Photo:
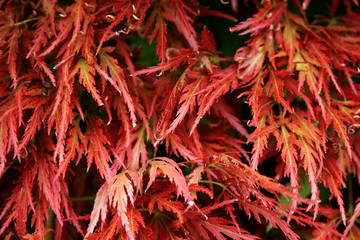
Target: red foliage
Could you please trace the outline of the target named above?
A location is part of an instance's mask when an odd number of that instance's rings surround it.
[[[95,0],[53,1],[10,0],[0,2],[0,182],[1,189],[0,212],[0,236],[5,239],[254,239],[269,237],[295,239],[359,239],[360,198],[354,195],[360,184],[360,150],[358,129],[360,116],[360,11],[358,0],[328,1],[292,0],[232,1],[223,12],[204,5],[204,1],[188,0],[156,0],[111,1]],[[234,22],[229,32],[240,47],[230,57],[224,56],[218,42],[219,34],[212,33],[206,23],[207,16]],[[237,9],[251,4],[256,10],[251,18],[244,19]],[[320,2],[329,8],[326,16],[311,13]],[[247,41],[236,40],[236,34],[246,35]],[[212,6],[226,4],[231,1],[213,1]]]

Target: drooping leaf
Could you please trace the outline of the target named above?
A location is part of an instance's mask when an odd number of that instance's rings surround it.
[[[128,108],[130,112],[130,116],[133,126],[136,126],[136,120],[135,111],[132,98],[129,92],[127,83],[124,77],[124,73],[122,68],[118,65],[118,61],[109,55],[114,49],[107,47],[100,50],[99,53],[101,68],[95,67],[99,74],[111,83],[111,84],[123,97]],[[110,75],[108,75],[108,70],[109,72]]]
[[[119,174],[115,176],[109,186],[109,199],[113,207],[117,209],[117,213],[120,217],[122,225],[125,227],[126,232],[130,239],[134,239],[135,238],[134,234],[134,230],[130,230],[130,223],[127,211],[128,198],[133,206],[134,202],[134,189],[133,184],[136,186],[138,183],[138,177],[136,172],[128,171],[124,171]]]
[[[76,64],[74,69],[70,76],[73,75],[77,74],[79,71],[79,82],[84,85],[84,86],[92,95],[98,104],[100,106],[104,105],[99,94],[99,92],[95,85],[95,78],[94,80],[95,69],[84,60],[86,59],[79,59],[77,64]]]
[[[111,171],[109,164],[112,160],[111,161],[109,150],[107,146],[109,146],[109,141],[101,125],[101,121],[96,117],[94,116],[88,119],[88,124],[89,126],[84,138],[88,138],[87,155],[88,170],[94,161],[100,174],[106,181],[110,183],[113,178],[113,174]]]
[[[188,203],[189,204],[193,204],[193,200],[191,196],[185,179],[178,165],[172,159],[165,157],[158,157],[154,160],[147,161],[150,168],[149,170],[150,178],[146,189],[150,189],[149,188],[154,182],[156,177],[160,174],[165,174],[170,180],[172,182],[177,186],[177,196],[183,196]]]
[[[93,209],[91,213],[90,220],[87,231],[86,236],[88,236],[93,232],[100,217],[101,217],[101,223],[105,222],[107,216],[108,208],[109,197],[109,193],[108,189],[109,185],[106,181],[100,188],[97,193],[96,196]]]
[[[235,240],[242,240],[259,239],[256,237],[251,235],[244,231],[239,233],[236,228],[236,227],[231,225],[231,222],[230,222],[225,219],[213,217],[211,217],[205,220],[201,219],[200,219],[196,221],[192,221],[191,224],[193,224],[193,228],[198,232],[200,236],[208,236],[207,238],[210,239],[212,237],[216,239],[223,240],[227,239],[227,237],[228,237]],[[208,231],[211,235],[211,237],[207,234]]]
[[[64,157],[64,159],[60,164],[55,178],[59,177],[61,175],[65,176],[65,173],[68,166],[70,162],[77,158],[79,160],[84,153],[86,148],[87,144],[83,134],[81,131],[80,126],[80,118],[79,118],[74,121],[72,126],[69,128],[68,137],[66,143],[66,153]]]

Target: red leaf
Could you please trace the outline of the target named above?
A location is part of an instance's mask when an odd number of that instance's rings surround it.
[[[51,44],[48,44],[47,48],[43,50],[43,52],[37,57],[44,57],[48,55],[61,43],[66,42],[65,39],[67,38],[71,31],[73,26],[73,18],[69,19],[65,19],[63,20],[63,24],[59,24],[59,26],[62,28],[58,30],[60,33]]]
[[[198,232],[199,236],[203,237],[205,239],[213,239],[213,238],[221,240],[225,240],[229,238],[236,240],[243,240],[258,239],[258,237],[251,235],[243,229],[242,232],[238,232],[237,228],[231,224],[228,220],[218,217],[210,217],[204,220],[200,219],[193,220],[188,223],[190,228],[194,231]],[[209,233],[211,234],[209,237]]]
[[[72,37],[70,41],[70,44],[74,42],[77,37],[78,39],[79,33],[80,35],[81,24],[85,16],[85,8],[84,10],[85,3],[82,1],[84,0],[78,0],[73,4],[71,8],[71,13],[70,15],[73,19],[74,17],[74,28]]]
[[[282,79],[287,76],[286,75],[290,74],[288,72],[279,70],[278,71],[272,70],[274,69],[269,69],[269,80],[267,84],[265,86],[265,90],[268,95],[271,96],[273,95],[275,100],[281,103],[281,104],[285,109],[291,113],[293,112],[293,110],[290,106],[289,100],[285,99],[284,94],[285,86],[284,88],[285,81]]]
[[[332,125],[339,136],[343,141],[350,157],[351,159],[352,155],[352,147],[351,147],[347,131],[347,126],[345,123],[351,119],[347,116],[347,111],[349,111],[348,107],[346,106],[346,102],[339,102],[341,101],[334,103],[340,108],[339,110],[334,108],[327,105],[325,105],[327,112],[327,116],[326,127],[328,127],[332,122]]]
[[[76,154],[78,159],[80,159],[82,155],[83,155],[85,151],[85,147],[87,144],[83,134],[82,133],[80,127],[80,118],[79,118],[74,121],[72,126],[69,128],[67,141],[66,142],[66,153],[64,157],[64,160],[59,164],[59,168],[55,177],[55,179],[59,177],[61,174],[64,177],[69,163],[76,158]],[[79,143],[81,142],[82,144]]]
[[[29,121],[26,127],[24,135],[17,149],[16,150],[15,155],[18,155],[21,149],[23,149],[26,145],[34,136],[41,126],[41,114],[43,114],[42,106],[40,105],[35,108],[33,113],[29,120]]]
[[[18,28],[16,28],[12,31],[12,35],[10,36],[9,43],[9,50],[7,62],[9,66],[9,70],[11,77],[13,81],[12,87],[15,89],[17,86],[19,69],[17,69],[17,59],[18,45],[18,41],[20,34]]]
[[[352,228],[356,228],[355,223],[356,220],[359,219],[360,213],[360,197],[358,200],[357,198],[357,203],[354,210],[353,209],[353,214],[350,219],[349,218],[348,224],[343,234],[345,238],[346,237],[347,237],[349,233],[352,229]],[[359,229],[358,232],[359,234]],[[355,237],[354,239],[356,239]]]
[[[156,36],[157,45],[156,50],[159,57],[160,62],[165,62],[166,58],[165,57],[165,52],[167,39],[166,35],[167,31],[167,25],[164,18],[163,13],[160,6],[157,6],[156,10],[153,11],[148,21],[147,30],[150,28],[148,26],[153,23],[155,18],[156,18],[155,26],[150,37],[150,42],[151,44],[153,40]]]
[[[287,8],[287,3],[285,2],[279,2],[281,3],[269,4],[268,4],[257,13],[252,18],[248,18],[245,22],[243,22],[239,25],[231,28],[230,30],[233,31],[240,31],[245,29],[248,28],[248,30],[242,32],[241,35],[244,35],[248,33],[255,33],[259,32],[265,28],[269,28],[272,25],[276,25],[276,23],[280,22],[281,19],[283,15]]]
[[[100,106],[104,105],[99,94],[99,92],[95,85],[96,83],[94,77],[95,73],[95,69],[90,65],[87,63],[85,59],[81,58],[82,59],[79,59],[72,72],[70,75],[70,78],[79,72],[79,82],[86,88],[88,92],[90,92],[95,100],[98,104]]]
[[[162,189],[160,191],[148,193],[149,194],[151,198],[148,205],[149,213],[153,213],[154,211],[153,212],[154,209],[158,210],[162,212],[166,212],[164,210],[170,211],[176,214],[178,218],[179,223],[181,224],[184,222],[183,215],[183,207],[182,203],[177,201],[173,201],[172,199],[174,196],[172,195],[173,191],[171,188],[166,190]],[[158,187],[155,189],[159,190]],[[155,209],[155,205],[157,206]],[[168,185],[167,188],[169,188]]]
[[[331,63],[331,62],[325,52],[322,45],[316,44],[317,45],[309,43],[314,54],[317,58],[322,66],[322,67],[326,72],[335,86],[339,93],[343,94],[343,92],[340,87],[333,72],[329,63]]]
[[[101,39],[97,49],[96,54],[97,55],[100,51],[104,42],[108,36],[111,30],[122,21],[123,21],[125,17],[130,15],[132,14],[131,10],[131,6],[132,2],[131,1],[127,3],[125,2],[119,2],[117,6],[117,7],[122,10],[120,12],[115,15],[117,16],[109,15],[113,17],[105,16],[106,17],[107,17],[113,20],[114,20],[107,28]]]
[[[94,230],[99,219],[101,214],[101,223],[105,222],[108,210],[108,206],[109,196],[108,187],[109,185],[106,181],[100,188],[97,192],[93,209],[91,213],[90,220],[90,222],[88,226],[87,232],[85,237],[89,236]]]
[[[249,135],[246,129],[241,125],[240,120],[239,118],[235,117],[232,109],[224,103],[225,102],[221,100],[214,104],[214,111],[218,112],[220,116],[221,116],[229,122],[242,136],[248,137]]]
[[[160,136],[161,139],[172,133],[185,117],[188,113],[188,112],[192,112],[194,108],[196,105],[196,94],[200,89],[201,83],[203,79],[201,76],[200,78],[186,86],[183,91],[183,94],[180,99],[180,103],[181,105],[179,109],[177,110],[176,117],[173,121],[169,127],[162,136]]]
[[[215,41],[213,36],[206,27],[204,27],[202,33],[202,39],[201,44],[202,42],[202,47],[203,47],[208,50],[214,54],[217,54],[217,50]]]
[[[144,74],[148,74],[153,73],[160,71],[161,74],[166,71],[170,69],[173,71],[177,69],[181,64],[185,62],[192,63],[196,60],[192,58],[195,56],[193,55],[197,55],[199,54],[195,51],[186,49],[179,49],[179,55],[175,56],[168,60],[168,62],[161,62],[158,66],[154,66],[147,69],[143,69],[138,71],[133,74],[136,76]]]
[[[204,96],[201,100],[199,108],[196,119],[190,131],[190,135],[198,125],[202,117],[208,112],[210,108],[213,104],[215,100],[226,93],[228,93],[229,89],[237,87],[237,73],[236,66],[233,64],[228,67],[227,69],[219,71],[211,76],[212,84],[208,85],[204,92]]]
[[[106,181],[110,183],[113,178],[113,174],[110,169],[109,162],[111,162],[110,154],[108,149],[109,141],[103,129],[102,122],[100,119],[94,116],[90,116],[87,122],[88,124],[88,129],[85,134],[85,138],[88,138],[87,154],[88,170],[92,162],[94,161],[98,169],[100,174]]]
[[[171,147],[171,153],[174,153],[178,158],[180,154],[184,158],[191,160],[195,160],[196,158],[192,152],[185,147],[182,143],[180,137],[175,134],[170,134],[166,139],[166,146],[170,145]]]
[[[56,167],[52,160],[51,156],[46,153],[42,154],[46,156],[36,155],[40,153],[37,153],[32,151],[31,154],[34,154],[35,166],[34,172],[38,172],[38,182],[39,188],[42,192],[49,203],[57,218],[60,224],[63,225],[63,221],[61,211],[61,195],[60,197],[61,185],[59,179],[54,181],[56,172]]]
[[[95,66],[96,70],[98,71],[100,75],[110,82],[113,87],[122,95],[129,109],[133,127],[135,128],[136,124],[135,107],[134,109],[133,101],[128,89],[123,70],[118,64],[118,61],[109,55],[108,53],[113,51],[115,49],[107,47],[100,50],[99,52],[101,67]],[[109,70],[110,76],[107,73]]]
[[[62,163],[65,153],[65,146],[66,132],[70,123],[73,118],[72,103],[70,99],[70,92],[71,90],[67,87],[63,86],[64,82],[62,82],[59,88],[51,115],[48,120],[48,124],[49,130],[55,121],[55,132],[57,135],[57,142],[54,154],[54,159],[59,158],[59,163]]]
[[[114,177],[112,181],[109,185],[109,199],[113,207],[117,209],[117,213],[119,216],[127,234],[130,239],[135,239],[134,233],[131,229],[128,215],[127,211],[128,197],[132,205],[134,205],[134,190],[133,183],[136,187],[138,184],[138,177],[137,172],[128,171],[124,171]]]
[[[195,39],[195,31],[191,23],[190,17],[188,15],[185,10],[186,6],[182,0],[171,0],[168,2],[168,6],[174,11],[174,22],[180,33],[182,33],[188,42],[191,48],[195,49],[199,48],[196,40]]]
[[[147,162],[150,167],[149,171],[150,177],[146,190],[148,190],[150,186],[154,183],[156,177],[157,177],[161,174],[163,174],[167,176],[170,180],[170,182],[174,182],[177,187],[177,196],[182,195],[188,203],[190,206],[194,203],[187,185],[186,181],[182,172],[178,165],[172,160],[168,158],[164,157],[158,157],[154,160],[151,160]]]
[[[332,195],[330,197],[331,199],[334,195],[335,196],[340,210],[342,220],[344,225],[346,226],[346,213],[342,196],[341,189],[342,188],[346,186],[344,179],[345,172],[344,170],[333,156],[329,154],[329,156],[324,163],[324,171],[322,171],[320,178],[324,184],[324,185],[328,187]],[[329,150],[332,151],[332,149]]]
[[[285,14],[285,23],[283,35],[283,40],[285,49],[287,52],[288,57],[289,55],[288,64],[288,69],[293,69],[294,60],[295,52],[298,51],[299,47],[299,41],[298,43],[299,36],[297,32],[296,31],[296,26],[295,26],[290,22],[291,18],[292,15],[288,14]]]

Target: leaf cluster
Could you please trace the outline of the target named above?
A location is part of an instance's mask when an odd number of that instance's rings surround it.
[[[62,1],[0,0],[0,184],[1,188],[0,211],[0,236],[6,239],[177,239],[359,239],[360,195],[355,195],[360,185],[360,150],[358,129],[360,116],[360,13],[358,0],[312,1],[308,0],[222,1],[207,2],[192,0],[140,0],[122,1],[86,0]],[[246,42],[234,43],[234,55],[224,56],[218,36],[205,19],[222,19],[232,28],[223,30],[246,37]],[[327,7],[326,14],[313,14],[321,4]],[[245,9],[252,10],[252,16],[244,18],[241,12]]]

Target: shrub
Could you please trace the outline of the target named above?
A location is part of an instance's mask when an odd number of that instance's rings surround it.
[[[360,239],[359,219],[360,150],[358,130],[360,115],[359,75],[360,69],[360,14],[357,0],[330,1],[290,0],[239,1],[153,0],[121,1],[70,0],[0,1],[0,184],[1,188],[0,235],[6,239],[286,239]]]

